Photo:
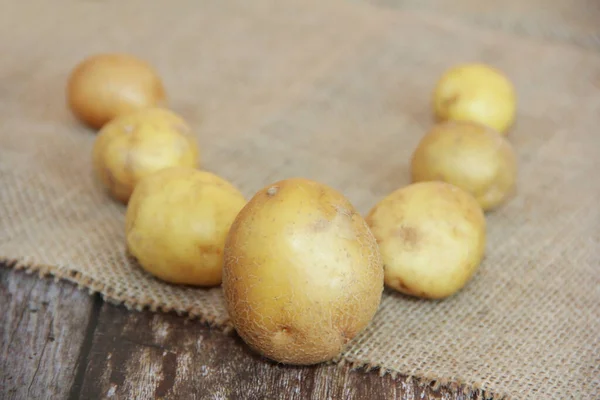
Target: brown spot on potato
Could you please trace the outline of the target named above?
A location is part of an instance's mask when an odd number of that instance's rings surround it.
[[[222,249],[217,246],[200,244],[199,246],[198,244],[198,249],[204,254],[214,254],[218,255],[222,254]]]
[[[107,185],[111,190],[115,187],[116,181],[116,180],[113,174],[109,168],[104,168],[104,173],[106,177]]]
[[[327,220],[322,218],[318,220],[314,223],[310,225],[310,230],[314,232],[322,232],[327,230],[327,228],[331,226],[330,222]]]
[[[407,199],[405,193],[399,192],[394,192],[393,197],[392,196],[391,201],[398,209],[402,209],[402,206],[406,203]],[[374,209],[378,211],[381,210],[378,206],[378,208]],[[385,211],[380,211],[383,212]]]
[[[443,99],[441,103],[442,107],[447,108],[448,108],[455,104],[460,99],[460,95],[458,94],[455,94]]]
[[[280,332],[286,334],[290,333],[291,329],[289,326],[283,326],[281,327],[280,328]]]
[[[327,198],[327,192],[324,187],[323,189],[322,186],[320,189],[319,187],[318,200],[320,202]]]
[[[425,291],[421,291],[418,293],[418,297],[426,299],[435,299],[436,297],[437,296],[433,296]]]
[[[410,293],[412,292],[411,290],[402,279],[398,278],[396,278],[394,282],[394,286],[396,287],[400,290],[406,293]]]
[[[347,327],[343,327],[338,331],[340,331],[340,335],[342,339],[342,344],[345,345],[353,339],[356,334],[354,330]]]
[[[398,278],[394,281],[394,287],[400,292],[407,295],[425,299],[429,299],[434,298],[430,294],[423,290],[414,290],[409,287],[402,279]]]
[[[353,211],[350,210],[342,206],[336,205],[335,204],[335,209],[337,213],[345,216],[350,217],[353,215]]]
[[[392,232],[393,236],[397,237],[404,242],[409,245],[413,247],[417,245],[420,241],[420,235],[417,229],[413,227],[407,226],[401,226]]]
[[[459,135],[454,138],[454,145],[457,146],[461,146],[463,145],[465,140],[464,137],[465,136]]]

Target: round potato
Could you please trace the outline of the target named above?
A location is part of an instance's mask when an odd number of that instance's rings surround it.
[[[411,173],[413,182],[436,180],[445,181],[461,188],[473,195],[485,211],[492,210],[506,201],[514,192],[516,186],[517,170],[517,159],[514,149],[507,139],[489,127],[477,123],[448,121],[434,126],[422,139],[413,153],[411,161]]]
[[[513,124],[516,117],[516,93],[513,84],[500,70],[484,64],[474,63],[455,66],[446,71],[439,80],[434,90],[433,97],[433,106],[436,117],[440,120],[471,121],[484,124],[505,135]]]
[[[486,223],[482,209],[471,195],[459,188],[444,182],[431,181],[411,184],[393,192],[379,202],[367,215],[366,220],[378,242],[385,266],[385,282],[388,287],[405,294],[428,299],[441,299],[452,295],[465,286],[478,268],[484,256],[486,241]]]
[[[200,152],[196,141],[187,123],[180,117],[169,110],[158,108],[147,108],[136,112],[115,118],[102,128],[96,138],[93,149],[93,163],[96,174],[114,198],[126,204],[135,186],[140,179],[154,172],[167,167],[178,166],[198,167],[200,162]]]
[[[108,53],[94,55],[85,59],[73,69],[68,80],[67,87],[68,103],[73,113],[83,122],[94,128],[100,128],[111,119],[143,108],[162,105],[166,104],[166,96],[162,81],[155,70],[146,62],[128,54]]]
[[[383,266],[376,242],[364,220],[344,196],[328,186],[301,177],[281,181],[260,190],[239,213],[230,230],[225,248],[223,287],[228,313],[237,332],[249,346],[262,355],[278,362],[301,365],[313,364],[332,359],[371,321],[380,303],[383,286]]]
[[[143,178],[134,191],[127,208],[126,217],[126,237],[128,250],[138,261],[142,268],[159,279],[171,283],[198,286],[216,286],[221,283],[224,242],[232,222],[237,214],[246,203],[244,196],[230,183],[217,175],[188,167],[169,167]]]

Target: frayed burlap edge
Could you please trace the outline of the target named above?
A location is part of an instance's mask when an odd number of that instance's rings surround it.
[[[485,389],[479,384],[466,383],[457,378],[439,378],[428,375],[423,375],[417,376],[386,368],[376,363],[363,361],[346,356],[341,356],[329,362],[342,366],[349,366],[352,371],[361,371],[365,373],[376,373],[381,377],[388,375],[393,379],[410,385],[415,384],[421,388],[428,387],[435,391],[437,391],[443,388],[455,396],[460,395],[483,400],[510,400],[509,396],[491,392]]]
[[[110,287],[91,278],[83,276],[79,271],[37,263],[29,263],[22,260],[5,257],[0,257],[0,267],[5,267],[24,272],[28,275],[37,274],[40,278],[47,279],[53,278],[54,282],[65,281],[75,285],[79,291],[85,291],[91,296],[98,294],[105,302],[117,306],[123,305],[128,310],[141,312],[147,310],[152,312],[171,313],[199,322],[226,335],[236,335],[235,330],[228,319],[202,313],[192,308],[178,308],[154,301],[142,302],[140,300],[115,291]],[[360,360],[341,354],[324,365],[336,365],[340,367],[348,366],[351,371],[367,373],[376,373],[381,377],[388,375],[397,382],[409,385],[415,384],[422,388],[428,387],[435,391],[443,388],[455,396],[460,395],[483,400],[511,400],[508,395],[491,392],[476,383],[466,383],[457,378],[443,378],[427,375],[415,375],[385,367],[375,362]]]
[[[234,330],[228,319],[220,318],[214,315],[206,315],[193,308],[178,308],[162,303],[157,302],[151,299],[145,302],[140,301],[140,300],[115,291],[110,287],[91,278],[83,276],[80,272],[72,269],[56,267],[42,264],[30,263],[5,257],[0,257],[0,266],[4,266],[19,271],[23,271],[29,275],[36,274],[41,278],[49,278],[53,277],[55,282],[62,280],[75,284],[79,290],[86,291],[91,295],[99,294],[104,301],[117,306],[122,305],[129,310],[141,311],[148,310],[152,312],[170,313],[174,313],[179,316],[197,320],[202,323],[226,333],[230,333]]]

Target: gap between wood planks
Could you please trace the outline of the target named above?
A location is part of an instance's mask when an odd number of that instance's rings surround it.
[[[98,325],[98,321],[103,301],[99,294],[94,294],[93,299],[92,308],[87,326],[85,332],[84,340],[82,344],[76,366],[76,372],[74,380],[69,392],[68,400],[75,400],[80,398],[80,396],[87,368],[89,356],[92,348],[94,334]]]

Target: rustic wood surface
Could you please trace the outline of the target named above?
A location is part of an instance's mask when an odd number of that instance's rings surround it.
[[[228,335],[209,328],[199,322],[175,315],[132,311],[103,302],[99,296],[80,291],[73,284],[44,279],[0,266],[0,303],[2,339],[0,361],[0,399],[160,399],[420,399],[477,399],[460,392],[454,395],[444,388],[422,387],[401,377],[380,376],[375,372],[352,371],[348,366],[324,365],[309,367],[293,367],[278,365],[253,354],[235,334]]]

